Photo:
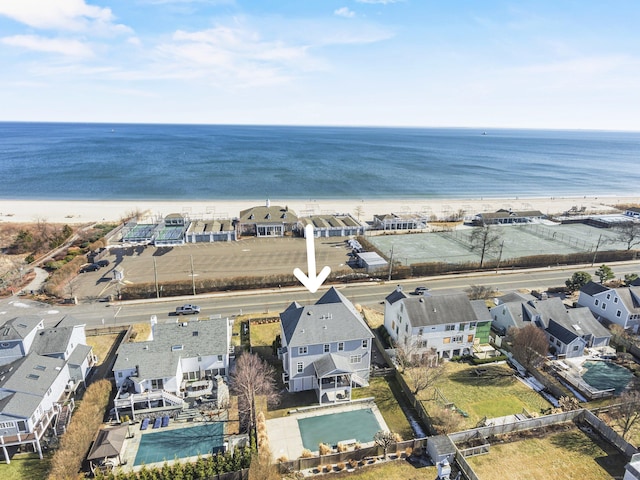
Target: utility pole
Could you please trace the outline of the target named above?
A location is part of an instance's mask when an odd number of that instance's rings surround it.
[[[393,262],[393,245],[392,243],[391,249],[389,265],[388,280],[389,281],[390,281],[392,276]]]
[[[194,272],[193,261],[193,257],[191,254],[190,257],[191,271],[192,285],[192,289],[194,297],[196,294],[195,281]]]
[[[160,298],[158,286],[158,282],[157,267],[156,260],[154,256],[153,260],[154,270],[154,280],[156,293],[156,297],[159,298]]]
[[[602,238],[602,234],[600,234],[594,253],[591,265],[593,267],[595,263],[598,250],[601,243]]]
[[[498,274],[498,271],[501,260],[503,249],[504,243],[504,239],[501,243],[498,259],[496,267],[496,274]]]

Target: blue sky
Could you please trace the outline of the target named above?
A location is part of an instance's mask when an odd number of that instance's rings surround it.
[[[342,0],[0,0],[0,121],[55,121],[318,125],[428,126],[640,130],[640,3],[636,0],[593,0],[511,1],[489,0]]]

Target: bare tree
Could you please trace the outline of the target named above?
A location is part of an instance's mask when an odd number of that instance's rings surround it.
[[[444,373],[446,364],[439,359],[437,353],[418,348],[417,342],[401,342],[394,345],[396,362],[399,370],[403,375],[413,395],[417,395],[421,392],[433,386],[436,382]]]
[[[357,219],[359,222],[361,217],[364,213],[364,208],[361,206],[363,205],[357,205],[354,210],[355,215],[357,216]]]
[[[622,436],[625,440],[632,427],[640,420],[640,392],[637,390],[633,390],[623,393],[620,397],[620,404],[618,408],[612,410],[613,421],[622,431]]]
[[[626,250],[630,250],[634,247],[640,245],[640,223],[636,222],[630,222],[621,225],[615,228],[616,236],[613,241],[622,243],[626,245]]]
[[[480,268],[483,268],[485,256],[499,251],[501,244],[501,235],[497,232],[495,228],[486,225],[482,227],[476,227],[470,236],[471,250],[473,251],[480,252]]]
[[[256,397],[260,396],[264,397],[268,404],[272,404],[277,403],[279,399],[276,388],[275,379],[275,370],[257,355],[252,353],[243,353],[236,360],[235,370],[230,374],[230,389],[233,394],[237,395],[238,399],[238,410],[241,422],[250,433],[256,422],[256,412],[255,407]]]
[[[490,298],[495,297],[498,291],[495,287],[480,285],[472,285],[465,291],[471,300],[476,300],[480,299],[484,300]]]
[[[396,442],[396,435],[389,431],[384,431],[382,430],[377,432],[374,436],[374,442],[379,446],[383,448],[384,456],[385,460],[387,457],[387,452],[390,447]]]
[[[508,331],[508,336],[512,346],[512,352],[515,358],[526,370],[533,369],[540,365],[548,352],[548,340],[543,330],[532,324],[530,324],[520,329],[513,327]]]

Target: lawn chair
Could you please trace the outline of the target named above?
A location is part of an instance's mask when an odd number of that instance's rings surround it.
[[[167,415],[166,415],[162,417],[162,422],[161,426],[163,427],[167,427],[169,424],[170,417]]]
[[[148,427],[150,422],[149,418],[144,418],[142,421],[140,428],[140,430],[146,430]]]

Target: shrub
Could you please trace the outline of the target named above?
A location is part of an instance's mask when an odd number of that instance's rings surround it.
[[[309,458],[313,457],[313,453],[308,449],[303,449],[302,454],[301,452],[300,458]]]
[[[282,463],[289,461],[287,457],[283,455],[283,456],[278,457],[277,462]],[[308,451],[308,450],[303,451],[303,456],[305,451]]]
[[[319,454],[322,455],[327,455],[331,453],[332,449],[329,445],[322,443],[320,443],[319,446]]]
[[[358,464],[358,462],[357,460],[352,458],[352,459],[349,460],[349,464],[350,468],[356,468]]]
[[[346,468],[346,464],[343,462],[341,462],[336,465],[337,470],[341,471],[345,469]]]

